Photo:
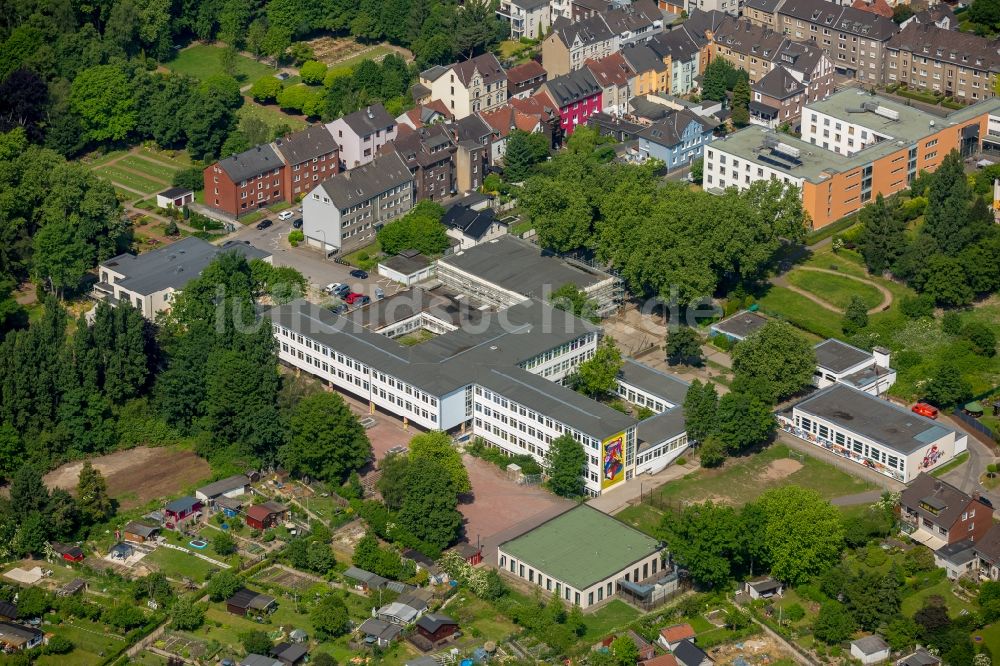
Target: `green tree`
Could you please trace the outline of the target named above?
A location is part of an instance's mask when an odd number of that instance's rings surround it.
[[[954,256],[972,241],[970,236],[973,232],[968,223],[969,207],[971,196],[962,158],[957,150],[952,150],[943,160],[935,172],[929,190],[927,207],[921,232],[933,238],[938,248],[947,255]]]
[[[633,666],[639,661],[639,651],[634,641],[627,634],[621,634],[611,642],[610,651],[615,661],[618,666]]]
[[[350,472],[361,468],[371,456],[371,444],[363,428],[340,396],[335,393],[322,392],[304,398],[295,407],[289,422],[289,441],[280,449],[280,456],[290,472],[340,484]]]
[[[720,438],[713,435],[709,435],[703,440],[698,448],[700,465],[706,468],[714,468],[722,465],[725,461],[727,448]]]
[[[715,386],[711,381],[703,384],[696,378],[691,383],[688,389],[683,406],[687,431],[689,438],[694,441],[703,441],[715,428],[716,413],[718,405],[718,397]]]
[[[448,239],[445,228],[441,221],[445,210],[441,205],[428,199],[420,202],[408,213],[401,218],[385,225],[376,234],[382,250],[388,254],[397,254],[408,249],[414,249],[428,255],[438,254],[448,247]]]
[[[768,442],[773,435],[777,423],[769,406],[753,395],[731,391],[722,397],[719,401],[715,416],[714,436],[722,442],[730,453],[739,453]]]
[[[617,377],[623,364],[622,356],[611,336],[605,336],[592,357],[582,362],[572,376],[571,381],[577,390],[592,397],[596,397],[614,392],[617,382]]]
[[[209,580],[205,589],[206,593],[212,601],[217,602],[230,598],[242,585],[241,581],[232,571],[222,571],[214,574]]]
[[[931,297],[940,305],[947,306],[958,306],[967,305],[972,302],[974,295],[963,266],[958,259],[942,254],[937,254],[925,259],[923,267],[911,282],[918,291]]]
[[[546,485],[555,494],[564,497],[578,497],[582,495],[584,486],[583,474],[588,458],[581,444],[568,434],[564,434],[551,441],[546,457],[546,465],[549,478]]]
[[[548,299],[555,308],[570,312],[578,317],[597,323],[600,319],[596,314],[596,302],[588,298],[585,292],[572,283],[566,283],[552,292]]]
[[[702,94],[702,98],[717,101],[722,101],[726,99],[726,89],[729,70],[733,67],[722,58],[717,58],[712,60],[706,68],[703,75]]]
[[[820,496],[816,491],[796,486],[784,486],[767,491],[754,503],[759,523],[749,527],[748,531],[758,536],[763,556],[772,573],[777,579],[793,584],[799,583],[825,570],[838,561],[843,548],[844,530],[839,511]]]
[[[302,64],[300,71],[300,75],[304,83],[311,85],[318,85],[322,83],[327,73],[327,67],[325,63],[314,60],[309,60]]]
[[[460,453],[453,443],[449,435],[440,431],[432,431],[414,436],[409,443],[408,456],[412,465],[419,466],[421,460],[435,460],[447,470],[454,490],[458,494],[470,493],[472,489],[470,481]]]
[[[932,403],[940,407],[948,407],[962,403],[971,395],[972,389],[968,381],[964,379],[958,368],[948,363],[943,363],[937,367],[929,382],[923,386],[924,397]]]
[[[862,229],[858,242],[861,253],[870,272],[877,275],[889,270],[904,251],[906,246],[906,221],[902,216],[895,214],[898,209],[898,199],[892,198],[888,201],[879,193],[872,204],[863,208],[859,215],[862,225]]]
[[[690,327],[679,327],[668,334],[665,347],[666,357],[670,365],[684,364],[699,367],[703,362],[703,354],[701,348],[701,340],[697,333]]]
[[[171,624],[172,628],[182,631],[192,631],[197,629],[203,624],[205,616],[205,612],[203,608],[195,604],[190,600],[186,598],[181,598],[176,601],[171,609]]]
[[[412,535],[436,549],[442,549],[454,542],[458,535],[462,524],[462,515],[457,508],[457,493],[454,487],[450,471],[433,457],[410,461],[409,488],[398,515],[398,523]]]
[[[859,296],[853,295],[845,311],[841,324],[843,330],[846,335],[852,335],[865,328],[868,324],[868,319],[867,306],[863,299]]]
[[[821,605],[819,613],[813,625],[813,634],[820,640],[831,645],[838,644],[848,640],[855,630],[855,624],[851,615],[843,605],[835,601],[829,601]]]
[[[991,327],[981,322],[972,321],[968,323],[962,328],[961,335],[971,343],[974,351],[977,355],[992,357],[996,354],[996,348],[997,340],[996,335]]]
[[[771,403],[790,396],[810,384],[816,367],[815,353],[807,340],[796,332],[789,322],[771,321],[739,343],[732,352],[732,361],[735,374],[734,391],[740,381],[745,386],[757,387],[759,397]]]
[[[220,532],[211,538],[213,549],[218,555],[225,556],[230,555],[236,552],[237,548],[235,540],[228,532]]]
[[[700,185],[703,181],[704,161],[703,157],[691,161],[690,175],[693,182]]]
[[[108,494],[107,485],[101,472],[97,469],[96,470],[88,459],[83,465],[79,474],[77,489],[77,503],[80,514],[86,524],[95,524],[102,523],[113,515],[115,509],[113,501]]]
[[[279,95],[284,89],[282,82],[277,79],[273,76],[266,76],[253,83],[250,90],[250,95],[257,101],[263,103],[272,103],[276,101]]]
[[[396,453],[387,456],[381,460],[379,465],[382,473],[376,483],[385,504],[391,511],[398,511],[408,491],[408,479],[410,460],[408,455]]]
[[[269,654],[274,644],[265,632],[258,630],[253,630],[241,634],[239,636],[244,649],[247,654],[256,654],[265,655]]]
[[[108,64],[94,66],[79,73],[72,83],[69,101],[71,110],[81,119],[88,140],[98,142],[109,141],[122,141],[134,130],[137,124],[138,114],[132,94],[132,85],[124,69],[118,65]]]
[[[545,160],[548,156],[548,147],[546,138],[540,134],[530,134],[521,130],[514,130],[509,134],[504,155],[504,176],[507,181],[515,183],[525,181],[535,165]]]
[[[379,564],[380,558],[380,549],[377,537],[370,529],[364,535],[356,544],[352,558],[354,565],[360,568],[374,573]]]
[[[200,94],[206,98],[214,98],[230,109],[235,109],[241,106],[243,101],[239,83],[233,76],[226,74],[217,74],[204,79],[199,87]]]
[[[729,582],[741,565],[745,555],[742,537],[743,524],[738,513],[731,507],[707,502],[689,505],[678,512],[665,512],[658,534],[668,545],[675,559],[690,572],[692,578],[699,586],[717,588]]]
[[[733,104],[731,112],[731,120],[735,127],[744,127],[749,124],[749,112],[748,107],[750,100],[750,90],[748,82],[741,78],[736,85],[733,92]]]
[[[331,639],[346,634],[350,629],[350,620],[347,608],[341,596],[332,592],[324,596],[317,602],[310,613],[310,617],[314,629],[318,637],[322,639]]]

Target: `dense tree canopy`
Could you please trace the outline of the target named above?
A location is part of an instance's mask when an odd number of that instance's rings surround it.
[[[755,393],[763,402],[771,403],[789,397],[810,383],[816,367],[815,354],[807,339],[800,335],[789,323],[781,321],[769,321],[766,325],[736,345],[732,352],[733,369],[735,373],[734,389]]]
[[[552,492],[563,497],[577,497],[583,494],[583,476],[588,457],[581,444],[568,434],[564,434],[555,439],[550,443],[546,459],[546,466],[549,477],[547,485]]]
[[[376,233],[381,249],[388,254],[393,255],[412,248],[426,255],[440,254],[449,246],[445,227],[441,222],[445,209],[438,203],[428,200],[422,200],[412,210],[401,218],[385,225]]]
[[[295,407],[290,420],[288,441],[281,450],[281,457],[289,471],[338,484],[343,482],[349,473],[362,467],[371,455],[371,446],[365,431],[339,394],[328,392],[322,392],[302,399]]]

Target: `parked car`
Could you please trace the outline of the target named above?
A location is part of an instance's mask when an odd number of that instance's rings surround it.
[[[291,225],[293,229],[299,229],[303,226],[303,221],[301,217],[297,218],[296,218],[292,221]]]
[[[367,295],[355,292],[350,292],[344,299],[347,304],[352,305],[363,305],[371,301]]]
[[[293,212],[290,210],[286,210],[278,213],[278,219],[282,221],[289,219],[293,216]]]
[[[255,228],[258,230],[264,230],[272,225],[272,221],[268,219],[264,219],[257,224]]]
[[[355,269],[350,272],[351,276],[357,279],[366,279],[370,276],[366,271],[359,269]]]
[[[937,419],[939,414],[938,409],[926,403],[920,402],[914,405],[911,409],[914,413],[933,419]]]
[[[380,287],[375,287],[375,296],[376,300],[380,300],[384,298],[385,294],[384,290]]]
[[[344,314],[348,309],[347,305],[343,303],[337,303],[337,304],[329,306],[329,310],[336,314]]]
[[[343,298],[351,291],[348,285],[344,283],[331,283],[324,287],[322,291],[328,294]]]

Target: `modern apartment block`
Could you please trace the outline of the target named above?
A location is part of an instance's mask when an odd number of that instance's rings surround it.
[[[379,408],[424,429],[469,433],[510,454],[529,454],[542,462],[553,439],[568,434],[581,443],[588,455],[584,472],[586,493],[596,496],[634,476],[636,461],[636,420],[561,385],[559,381],[595,352],[600,334],[595,326],[531,298],[497,312],[470,309],[453,298],[446,307],[434,307],[416,290],[387,298],[344,317],[302,300],[273,308],[265,315],[271,322],[281,360],[367,402],[372,410]],[[407,347],[392,339],[415,327],[435,332],[435,338]]]
[[[444,102],[449,111],[459,120],[482,111],[489,111],[507,102],[507,76],[496,57],[490,52],[471,59],[447,66],[435,66],[421,72],[419,76],[420,84],[430,90],[430,97]]]
[[[910,22],[902,31],[891,38],[886,46],[886,63],[885,80],[887,84],[902,83],[910,87],[943,93],[961,101],[974,102],[994,96],[993,79],[1000,71],[1000,40],[981,37],[973,34],[945,29],[931,23]]]
[[[408,166],[397,153],[393,152],[364,165],[341,173],[320,183],[303,201],[303,231],[307,244],[320,248],[328,255],[336,252],[347,252],[372,242],[378,229],[386,223],[408,212],[413,206],[413,177]]]
[[[510,38],[517,41],[523,37],[536,40],[544,35],[548,27],[552,25],[552,18],[549,0],[502,0],[496,10],[497,15],[510,23]]]
[[[964,155],[974,154],[985,144],[998,147],[1000,140],[1000,101],[994,98],[954,111],[943,117],[930,114],[888,98],[875,96],[856,88],[846,88],[822,101],[807,105],[802,112],[802,139],[756,127],[747,128],[711,143],[705,150],[704,185],[709,191],[718,192],[730,187],[746,189],[754,182],[774,178],[798,187],[814,228],[819,228],[857,211],[879,194],[887,196],[905,189],[920,170],[933,171],[949,151],[957,150]]]

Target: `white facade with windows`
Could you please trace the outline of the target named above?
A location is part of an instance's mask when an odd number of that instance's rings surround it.
[[[849,156],[880,141],[893,139],[888,134],[880,132],[857,122],[850,122],[816,110],[806,106],[803,112],[801,130],[803,140],[844,156]],[[865,118],[867,113],[857,114],[859,118]],[[894,112],[890,108],[887,112]]]
[[[741,191],[749,188],[753,182],[775,179],[802,188],[803,178],[790,176],[786,170],[748,159],[740,154],[728,152],[724,142],[713,142],[710,147],[706,145],[703,172],[703,182],[706,189],[715,189],[724,190],[730,187],[735,187]]]

